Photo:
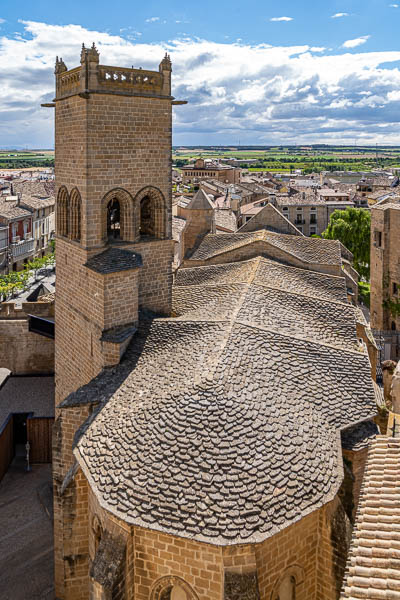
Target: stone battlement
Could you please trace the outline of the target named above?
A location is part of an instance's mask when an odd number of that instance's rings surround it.
[[[130,68],[100,65],[98,52],[94,45],[89,50],[82,46],[81,59],[81,66],[68,70],[62,59],[56,58],[55,72],[56,78],[56,101],[74,95],[85,95],[89,93],[108,93],[130,95],[165,97],[171,97],[171,62],[167,53],[159,66],[159,71],[144,70],[140,68]]]

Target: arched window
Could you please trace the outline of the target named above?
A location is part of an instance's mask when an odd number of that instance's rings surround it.
[[[393,320],[391,323],[391,329],[392,331],[396,331],[396,324]]]
[[[189,584],[179,577],[173,576],[166,576],[158,580],[152,589],[151,600],[198,600],[198,597]]]
[[[72,240],[79,241],[81,240],[81,201],[81,197],[79,191],[75,188],[71,191],[70,200],[69,229],[69,236]]]
[[[67,190],[63,185],[58,192],[57,199],[56,214],[57,234],[61,236],[67,237],[69,234],[69,195]]]
[[[164,198],[161,192],[156,188],[149,186],[141,190],[135,197],[135,209],[136,213],[135,218],[138,222],[138,232],[141,238],[149,238],[164,239],[167,237],[166,226],[166,206]]]
[[[115,188],[106,194],[102,201],[102,240],[106,243],[117,243],[123,241],[127,241],[132,242],[137,241],[138,233],[133,213],[133,200],[130,194],[125,190],[121,188]]]
[[[286,576],[280,584],[278,593],[277,600],[296,600],[296,579],[292,576]]]
[[[145,196],[140,203],[140,235],[146,237],[155,237],[155,221],[154,206],[152,200],[149,196]]]
[[[292,565],[286,569],[280,578],[275,583],[271,596],[271,600],[296,600],[296,588],[305,580],[305,573],[303,568],[297,565]]]
[[[112,198],[107,205],[107,237],[108,241],[118,240],[121,239],[121,209],[119,201],[117,198]]]

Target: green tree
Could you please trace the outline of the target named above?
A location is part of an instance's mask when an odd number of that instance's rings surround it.
[[[335,210],[331,215],[328,227],[322,234],[322,238],[339,240],[354,255],[354,267],[363,279],[369,282],[370,274],[370,212],[361,208],[348,208],[344,210]]]

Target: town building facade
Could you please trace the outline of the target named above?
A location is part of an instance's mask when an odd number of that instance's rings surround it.
[[[187,165],[181,168],[182,172],[182,178],[183,184],[189,183],[194,184],[206,179],[216,179],[222,182],[232,184],[240,182],[241,173],[241,169],[231,166],[204,160],[205,159],[198,159],[191,165]]]

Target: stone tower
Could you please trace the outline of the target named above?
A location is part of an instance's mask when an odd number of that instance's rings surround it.
[[[200,189],[193,198],[186,208],[185,213],[186,221],[186,225],[182,235],[183,253],[184,257],[191,253],[207,233],[215,233],[216,229],[215,222],[215,213],[214,208],[207,195],[204,191]]]
[[[56,62],[55,136],[57,209],[57,224],[56,393],[59,400],[89,381],[105,366],[115,362],[118,348],[111,346],[112,328],[124,326],[133,327],[137,319],[137,305],[157,313],[169,315],[171,299],[171,279],[170,265],[173,246],[171,239],[171,63],[167,54],[160,64],[158,72],[104,66],[99,63],[99,54],[94,45],[89,49],[82,47],[80,66],[68,71],[62,60]]]
[[[91,380],[105,367],[117,364],[137,328],[139,307],[160,315],[169,315],[171,307],[173,242],[171,238],[171,124],[172,120],[171,61],[166,54],[156,71],[100,65],[98,50],[94,45],[89,49],[82,47],[80,65],[69,71],[61,58],[56,60],[55,137],[57,290],[56,313],[56,417],[53,450],[55,501],[56,596],[63,598],[63,583],[68,575],[64,570],[74,554],[65,541],[66,516],[62,496],[62,486],[68,471],[73,466],[72,443],[74,433],[94,407],[68,405],[67,396]]]

